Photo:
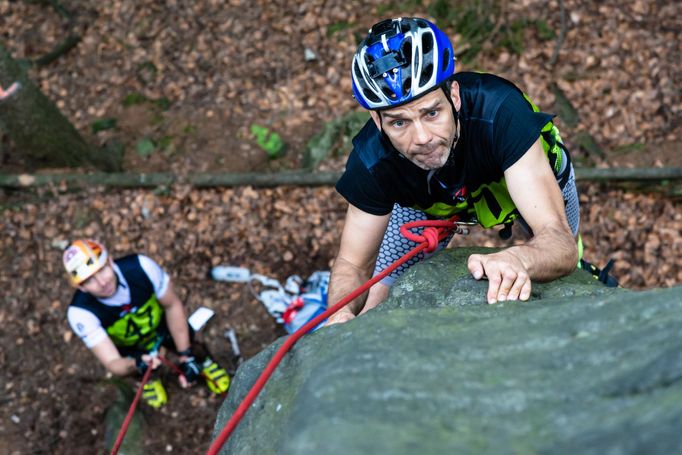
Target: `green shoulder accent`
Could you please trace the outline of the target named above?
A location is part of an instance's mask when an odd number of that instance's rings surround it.
[[[522,92],[523,96],[529,104],[535,113],[536,112],[540,112],[539,108],[535,105],[535,104],[526,93]]]
[[[558,129],[551,120],[542,127],[540,138],[543,149],[551,165],[554,170],[555,174],[561,170],[563,162],[563,151],[559,144],[563,143]],[[540,112],[539,108],[536,106],[526,93],[523,93],[524,98],[530,105],[534,112]]]
[[[145,349],[153,347],[156,337],[156,330],[160,324],[163,313],[163,309],[157,300],[156,295],[152,295],[152,297],[134,313],[129,313],[117,321],[106,329],[114,344],[118,346],[131,347],[137,347]]]

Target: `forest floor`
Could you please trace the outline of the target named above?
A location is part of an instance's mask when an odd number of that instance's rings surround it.
[[[379,18],[410,14],[432,17],[441,1],[415,0],[403,2],[314,0],[303,3],[235,0],[188,2],[63,0],[62,5],[73,14],[71,22],[41,3],[0,1],[0,40],[16,59],[43,56],[70,32],[82,36],[78,46],[49,65],[31,70],[31,77],[91,144],[102,145],[116,140],[125,148],[124,169],[133,172],[234,172],[296,170],[303,164],[307,141],[327,123],[355,109],[347,70],[358,39]],[[72,294],[62,271],[60,249],[67,240],[85,236],[103,240],[115,257],[138,251],[153,257],[170,273],[178,293],[190,311],[202,305],[217,311],[202,336],[216,357],[231,373],[238,367],[223,333],[233,327],[247,359],[285,333],[244,285],[210,281],[208,271],[218,264],[239,265],[283,281],[287,276],[329,269],[336,251],[346,206],[332,187],[196,189],[180,185],[155,190],[87,188],[76,191],[59,185],[29,191],[1,190],[0,283],[3,299],[0,308],[0,454],[87,454],[104,452],[104,413],[115,398],[115,386],[66,323],[65,313]],[[484,43],[476,58],[459,62],[458,70],[485,70],[515,81],[545,112],[556,112],[554,81],[580,115],[576,123],[556,119],[577,166],[620,167],[682,167],[682,68],[679,32],[682,28],[682,4],[675,2],[565,1],[566,34],[553,63],[561,21],[559,1],[488,2],[506,4],[506,10],[489,9],[495,35]],[[682,212],[678,189],[672,185],[638,188],[579,182],[582,233],[587,259],[601,266],[614,257],[613,273],[623,286],[635,290],[682,285]],[[147,427],[144,442],[146,453],[201,453],[207,449],[220,400],[201,386],[183,392],[168,375],[169,405],[158,411],[142,405]],[[251,131],[255,123],[280,134],[287,151],[280,159],[269,159]],[[33,171],[3,135],[0,145],[2,172]],[[456,245],[504,246],[492,230],[474,229],[469,236],[456,239]],[[321,162],[319,169],[342,170],[347,150],[338,143],[339,151]],[[456,53],[472,48],[457,30],[441,19],[438,23],[454,38]],[[588,132],[603,149],[603,155],[586,150],[574,139]],[[115,127],[93,132],[94,122],[115,118]],[[516,53],[498,43],[502,37],[523,46]],[[512,23],[525,25],[520,30],[503,26]],[[546,25],[556,33],[547,38]]]

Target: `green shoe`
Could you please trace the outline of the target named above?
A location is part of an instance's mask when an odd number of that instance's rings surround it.
[[[167,395],[164,387],[160,379],[155,379],[150,381],[144,385],[143,392],[142,396],[146,403],[152,407],[157,409],[161,407],[167,403]]]
[[[230,378],[226,371],[210,358],[206,358],[202,366],[203,367],[201,372],[205,379],[207,385],[212,392],[216,394],[225,394],[229,388],[230,382]]]

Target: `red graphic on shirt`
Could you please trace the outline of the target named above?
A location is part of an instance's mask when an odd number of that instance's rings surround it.
[[[135,309],[132,304],[126,304],[121,307],[121,311],[119,315],[119,317],[122,317],[131,312],[135,312]]]

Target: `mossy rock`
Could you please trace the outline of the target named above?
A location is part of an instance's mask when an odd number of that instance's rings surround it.
[[[301,339],[286,356],[221,452],[235,454],[312,454],[577,453],[603,454],[672,453],[681,448],[682,392],[682,287],[638,292],[604,287],[583,270],[547,284],[535,284],[531,301],[485,304],[486,283],[473,280],[465,266],[468,255],[482,249],[447,250],[410,269],[395,285],[388,300],[378,308],[345,324],[325,327]],[[240,367],[229,395],[218,416],[215,429],[217,435],[281,343],[283,338]]]

